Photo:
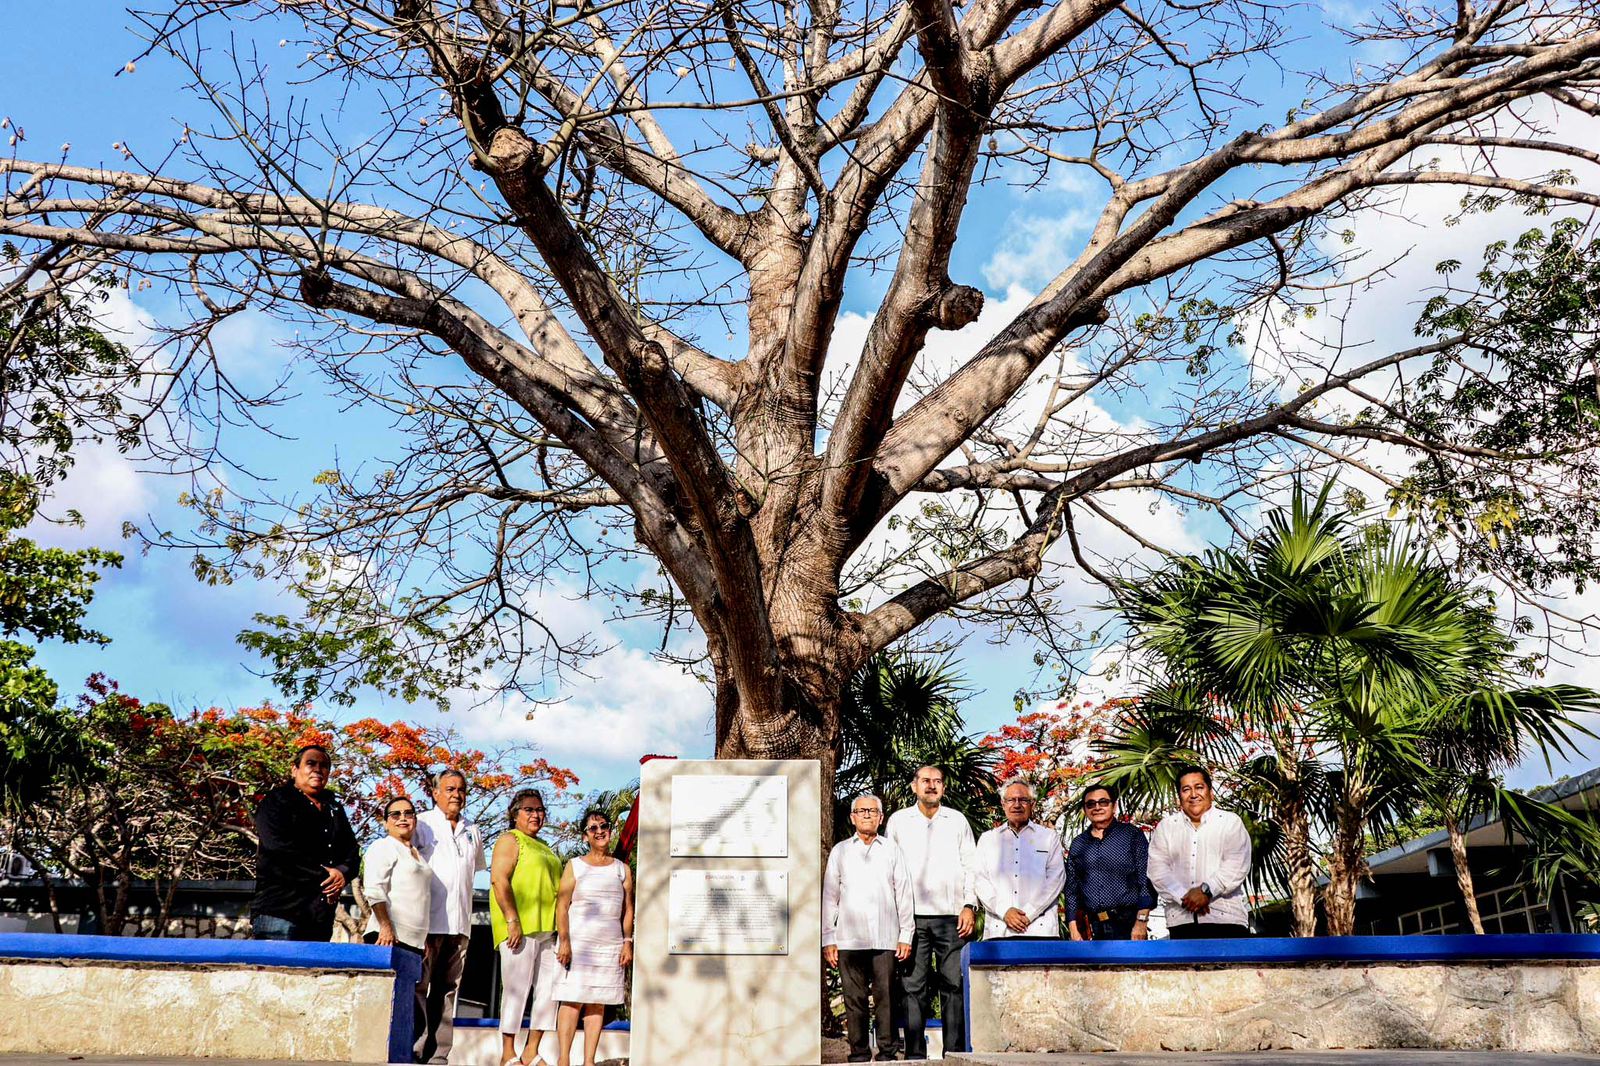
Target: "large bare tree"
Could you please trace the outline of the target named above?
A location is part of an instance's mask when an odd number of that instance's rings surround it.
[[[374,468],[329,470],[295,507],[216,492],[193,500],[217,545],[196,564],[210,577],[245,563],[295,574],[309,611],[253,638],[289,679],[378,683],[415,696],[487,672],[509,684],[592,649],[559,641],[527,589],[558,571],[604,586],[608,553],[649,553],[662,579],[620,590],[672,627],[693,619],[712,671],[718,756],[819,757],[832,774],[844,680],[871,655],[944,614],[995,620],[1050,643],[1065,640],[1050,594],[1062,568],[1108,576],[1079,533],[1089,523],[1159,549],[1116,503],[1118,494],[1156,494],[1230,518],[1276,477],[1315,464],[1353,464],[1418,506],[1416,483],[1361,457],[1373,443],[1410,451],[1427,468],[1477,472],[1448,526],[1512,539],[1508,497],[1560,503],[1581,448],[1484,446],[1463,428],[1495,404],[1415,412],[1407,404],[1506,372],[1474,325],[1366,356],[1279,345],[1271,326],[1353,278],[1330,239],[1354,209],[1390,203],[1409,186],[1451,182],[1486,203],[1600,205],[1571,175],[1598,157],[1561,131],[1600,113],[1600,6],[1584,0],[1374,7],[1366,25],[1321,27],[1322,11],[1237,0],[678,0],[177,0],[144,19],[154,55],[185,64],[208,119],[191,118],[158,159],[129,143],[123,170],[10,158],[0,227],[36,287],[110,275],[183,293],[199,313],[170,327],[176,355],[161,365],[166,395],[259,413],[209,352],[216,323],[253,308],[295,321],[303,350],[347,396],[390,411],[409,444]],[[954,366],[929,339],[975,323],[985,302],[957,241],[993,246],[993,220],[962,230],[972,202],[1000,185],[1062,181],[1092,222],[1035,296]],[[844,307],[871,309],[863,346],[833,344]],[[1104,404],[1140,407],[1140,417],[1108,424]],[[1407,368],[1430,375],[1431,389],[1407,390]]]

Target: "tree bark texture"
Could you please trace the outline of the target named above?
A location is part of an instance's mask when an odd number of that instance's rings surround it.
[[[1451,856],[1458,889],[1461,895],[1472,932],[1481,935],[1485,933],[1476,898],[1473,876],[1469,864],[1465,836],[1457,820],[1453,816],[1445,815],[1445,826],[1449,836]]]
[[[1328,934],[1336,936],[1354,935],[1358,884],[1366,874],[1364,829],[1365,821],[1359,803],[1347,797],[1338,804],[1335,829],[1328,860],[1329,881],[1324,898]]]

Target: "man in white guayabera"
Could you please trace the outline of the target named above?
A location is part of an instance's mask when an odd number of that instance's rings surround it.
[[[917,803],[890,816],[886,834],[902,849],[911,872],[916,917],[910,969],[903,979],[906,1059],[927,1058],[925,1029],[935,990],[939,995],[945,1051],[964,1050],[966,1037],[960,960],[963,943],[972,936],[976,921],[974,884],[975,840],[964,814],[941,805],[945,789],[944,773],[938,767],[922,766],[911,782]]]
[[[870,1062],[868,995],[870,990],[876,1021],[880,1060],[894,1057],[888,1050],[893,1044],[892,993],[895,962],[910,956],[914,925],[912,888],[908,869],[898,845],[877,835],[884,819],[881,799],[869,793],[853,798],[850,815],[855,834],[833,846],[824,872],[822,945],[825,962],[841,969],[850,1062]]]
[[[430,925],[425,946],[422,976],[417,988],[418,1009],[424,1013],[422,1032],[414,1048],[417,1063],[447,1063],[453,1041],[453,1016],[470,937],[474,874],[487,868],[480,829],[463,815],[469,788],[464,772],[448,768],[435,777],[434,807],[420,815],[415,835],[417,848],[433,872]]]
[[[1060,834],[1032,820],[1035,798],[1032,786],[1022,781],[1010,781],[999,790],[1006,821],[980,836],[976,849],[975,893],[985,912],[984,940],[1015,937],[1056,938],[1060,936],[1058,909],[1066,874]]]
[[[1251,840],[1239,816],[1215,807],[1210,773],[1200,766],[1185,767],[1178,777],[1179,810],[1164,817],[1153,832],[1149,844],[1148,874],[1162,901],[1171,939],[1244,937],[1250,935],[1244,883],[1251,868]]]

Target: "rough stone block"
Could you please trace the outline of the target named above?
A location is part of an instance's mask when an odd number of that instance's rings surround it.
[[[1459,1050],[1488,1050],[1511,1047],[1511,1029],[1510,1010],[1501,1006],[1490,1007],[1458,1002],[1447,1003],[1429,1028],[1433,1039],[1433,1046]]]

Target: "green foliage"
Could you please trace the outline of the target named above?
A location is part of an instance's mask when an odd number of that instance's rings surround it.
[[[57,639],[69,643],[108,643],[108,638],[82,624],[100,575],[95,568],[120,566],[120,555],[95,549],[73,551],[40,548],[32,541],[0,528],[0,632],[8,637],[20,635],[35,641]],[[58,686],[33,662],[34,647],[14,640],[0,640],[0,809],[35,801],[42,781],[48,781],[58,768],[90,759],[93,746],[65,726],[63,715],[55,706]]]
[[[1395,513],[1404,513],[1431,531],[1456,534],[1467,567],[1496,572],[1528,588],[1541,589],[1566,578],[1580,591],[1600,572],[1600,509],[1582,504],[1581,493],[1600,476],[1600,286],[1600,246],[1578,220],[1564,219],[1488,247],[1476,290],[1464,296],[1451,292],[1430,299],[1416,326],[1424,338],[1465,338],[1434,357],[1427,370],[1407,385],[1399,403],[1377,420],[1412,436],[1445,441],[1477,450],[1460,461],[1442,462],[1425,455],[1390,497]],[[1461,269],[1454,261],[1438,265],[1442,275]]]
[[[125,395],[138,378],[138,367],[126,347],[107,338],[93,326],[93,307],[106,299],[114,280],[104,277],[95,279],[84,295],[70,300],[53,293],[20,300],[0,301],[0,463],[6,471],[6,486],[0,494],[0,520],[9,520],[9,528],[19,528],[30,520],[43,494],[64,477],[72,465],[74,445],[84,439],[111,438],[124,450],[135,446],[141,433],[139,419],[125,407]],[[15,260],[16,250],[8,245],[0,248],[0,260]]]
[[[352,706],[363,685],[410,703],[429,699],[445,710],[449,704],[444,694],[453,688],[472,687],[471,676],[484,663],[485,641],[475,634],[458,632],[444,609],[422,614],[386,617],[366,590],[356,587],[314,589],[298,585],[294,590],[306,604],[305,618],[293,619],[285,615],[256,614],[253,621],[264,628],[240,632],[237,642],[265,657],[272,665],[271,677],[281,690],[304,702],[325,699],[339,705]]]
[[[71,728],[70,715],[56,707],[58,687],[41,668],[32,665],[34,650],[14,641],[0,641],[0,809],[15,809],[35,802],[58,768],[84,764],[90,760],[92,748]]]
[[[1242,548],[1181,559],[1125,589],[1125,611],[1136,647],[1159,664],[1159,675],[1135,710],[1101,745],[1109,772],[1135,799],[1170,796],[1175,764],[1195,761],[1225,769],[1219,783],[1256,833],[1258,881],[1283,886],[1319,854],[1352,893],[1367,831],[1402,816],[1424,771],[1421,724],[1430,710],[1473,681],[1473,621],[1484,615],[1470,588],[1404,537],[1360,527],[1332,503],[1332,484],[1313,497],[1297,487],[1287,507],[1268,513],[1265,529]]]
[[[881,797],[888,814],[916,802],[910,787],[914,772],[923,765],[939,766],[946,776],[946,805],[965,813],[977,833],[989,829],[999,818],[995,792],[995,753],[965,733],[959,706],[966,689],[950,662],[915,653],[890,651],[875,656],[850,679],[841,706],[842,754],[835,777],[835,839],[840,839],[852,831],[847,812],[851,797],[867,791]]]
[[[109,644],[109,637],[84,626],[83,621],[99,575],[97,568],[119,568],[123,557],[116,553],[93,548],[73,551],[40,547],[32,540],[0,531],[0,630],[7,638],[22,633],[37,641],[56,639],[69,643]]]

